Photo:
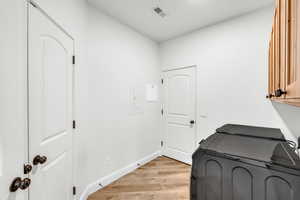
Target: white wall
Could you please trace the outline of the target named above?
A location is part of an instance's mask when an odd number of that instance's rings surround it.
[[[83,160],[88,161],[83,165],[84,171],[89,172],[87,182],[94,181],[96,177],[102,177],[111,173],[151,154],[160,149],[161,132],[160,131],[160,102],[152,103],[146,102],[145,95],[145,88],[147,83],[155,84],[159,85],[160,75],[159,54],[158,44],[127,27],[102,14],[92,7],[89,8],[88,34],[88,59],[86,64],[89,68],[89,127],[89,132],[84,134],[88,144],[85,148],[89,153]],[[134,106],[133,97],[134,92],[136,95],[136,102],[137,106]]]
[[[295,139],[291,132],[296,136],[295,127],[285,123],[281,115],[278,114],[270,102],[266,99],[268,70],[268,43],[271,30],[273,11],[273,7],[271,7],[228,21],[202,29],[198,31],[173,40],[168,41],[161,44],[162,69],[171,69],[177,67],[196,65],[198,66],[198,90],[198,140],[205,138],[210,134],[214,133],[215,129],[226,123],[232,123],[281,128],[289,139]],[[294,122],[299,121],[300,112],[299,108],[293,108],[294,113],[298,111],[298,115],[285,112]]]

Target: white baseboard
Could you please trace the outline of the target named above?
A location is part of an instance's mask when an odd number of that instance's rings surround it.
[[[80,197],[80,200],[87,200],[88,196],[93,193],[101,189],[115,181],[140,167],[140,166],[144,165],[149,162],[160,156],[161,156],[161,151],[159,151],[145,157],[144,158],[133,163],[117,171],[116,171],[109,175],[101,178],[98,180],[88,185]]]
[[[183,153],[183,152],[175,150],[176,149],[169,149],[165,148],[162,152],[162,155],[166,156],[170,158],[172,158],[181,162],[185,163],[189,165],[192,165],[192,154]]]

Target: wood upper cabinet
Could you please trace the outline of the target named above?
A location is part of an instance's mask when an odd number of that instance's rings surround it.
[[[276,0],[276,6],[274,16],[270,43],[269,44],[269,80],[268,97],[272,100],[290,104],[300,106],[300,0]]]

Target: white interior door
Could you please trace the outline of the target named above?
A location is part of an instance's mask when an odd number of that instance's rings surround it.
[[[17,99],[14,99],[10,96],[0,96],[1,100],[0,111],[1,109],[0,116],[0,177],[0,200],[26,200],[28,195],[27,188],[22,189],[18,188],[12,192],[10,191],[10,187],[13,181],[17,178],[20,180],[24,180],[27,176],[23,174],[24,167],[26,155],[25,150],[25,123],[21,121],[18,121],[21,114],[19,109],[17,105]],[[1,87],[1,94],[13,94],[17,96],[16,91],[10,90],[8,88],[3,91]],[[7,84],[11,81],[5,81],[7,86],[12,84]],[[22,98],[23,101],[26,100]]]
[[[164,110],[165,136],[164,147],[163,151],[166,156],[173,158],[186,163],[191,164],[192,160],[191,156],[194,150],[195,150],[196,134],[195,117],[196,119],[196,66],[187,68],[169,71],[164,73],[164,81],[163,85],[164,89]]]
[[[22,179],[26,178],[23,172],[24,167],[23,166],[27,160],[27,129],[26,112],[27,106],[26,101],[27,97],[26,82],[26,65],[27,61],[26,46],[26,15],[26,1],[12,0],[7,1],[1,1],[0,12],[0,90],[0,200],[23,200],[27,199],[28,191],[19,189],[15,192],[10,192],[9,188],[12,182],[16,177],[20,177]]]
[[[13,100],[11,103],[7,102],[6,101],[6,105],[10,105],[2,110],[2,106],[0,108],[4,113],[0,113],[6,118],[3,118],[6,122],[6,124],[1,124],[0,131],[0,200],[26,200],[28,195],[27,190],[28,188],[22,190],[19,188],[11,192],[10,190],[10,186],[14,180],[18,177],[21,181],[28,177],[23,174],[25,159],[25,136],[24,132],[17,131],[17,124],[15,120],[18,116],[14,113],[10,114],[7,112],[10,107],[10,112],[15,109],[12,107],[17,104],[11,105],[16,102]],[[2,120],[2,115],[0,118]],[[7,120],[11,120],[10,122]]]
[[[28,76],[29,92],[29,159],[34,164],[33,160],[39,155],[41,159],[37,159],[38,163],[34,167],[31,175],[32,183],[29,193],[31,200],[68,200],[72,199],[72,173],[73,169],[72,158],[73,131],[72,126],[72,113],[73,67],[72,63],[73,47],[73,40],[40,10],[31,5],[29,9],[29,72]]]

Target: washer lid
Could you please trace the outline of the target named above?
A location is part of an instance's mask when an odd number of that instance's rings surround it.
[[[250,126],[242,125],[231,124],[227,124],[221,127],[216,130],[218,134],[219,133],[228,134],[245,136],[252,137],[262,138],[275,140],[286,141],[284,136],[280,129],[271,128],[261,127]]]
[[[295,169],[300,170],[300,159],[293,149],[286,140],[282,139],[277,129],[262,128],[237,125],[226,125],[217,130],[218,133],[212,135],[199,144],[201,149],[206,150],[217,153],[221,155],[234,158],[238,157],[245,161],[249,160],[253,160],[261,162],[268,164],[273,164],[283,166],[287,168]],[[277,137],[272,137],[271,130],[275,130]],[[250,133],[246,132],[250,130]]]

